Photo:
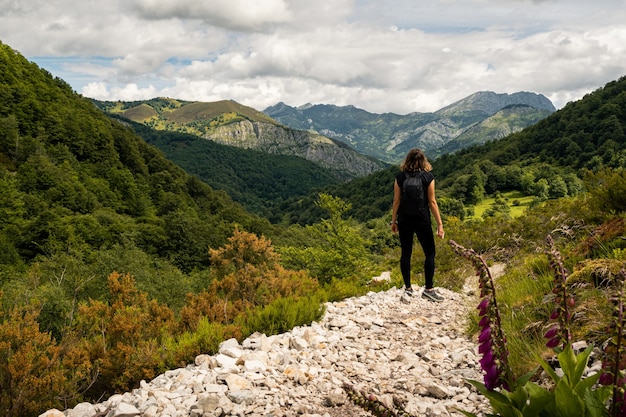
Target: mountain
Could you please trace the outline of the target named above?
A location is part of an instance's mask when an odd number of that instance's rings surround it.
[[[532,93],[522,92],[511,94],[498,94],[491,92],[479,92],[432,113],[411,113],[403,116],[391,113],[377,114],[371,113],[353,106],[315,105],[308,104],[300,107],[292,107],[281,102],[262,111],[272,118],[295,129],[306,129],[345,142],[360,152],[390,163],[397,163],[412,147],[420,147],[432,158],[442,154],[480,143],[500,138],[531,125],[544,118],[556,110],[552,103],[544,96]]]
[[[202,102],[190,102],[166,98],[157,98],[152,100],[129,102],[109,102],[93,101],[98,107],[109,114],[121,116],[155,129],[188,133],[218,143],[246,149],[251,149],[275,155],[296,156],[315,163],[333,173],[337,178],[348,179],[366,175],[383,168],[384,164],[372,157],[364,156],[344,143],[318,134],[286,127],[263,113],[230,100],[206,103]]]

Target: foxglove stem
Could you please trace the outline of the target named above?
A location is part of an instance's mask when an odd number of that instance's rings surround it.
[[[549,248],[548,255],[550,262],[550,267],[553,271],[554,275],[553,288],[552,292],[555,298],[556,307],[550,317],[553,320],[558,321],[558,328],[552,327],[551,330],[555,330],[554,332],[548,331],[545,336],[548,340],[546,347],[555,348],[561,343],[563,351],[571,342],[570,323],[571,315],[568,309],[576,304],[572,296],[568,296],[566,282],[568,274],[563,262],[560,252],[556,250],[552,236],[548,235],[546,239]]]
[[[624,371],[623,366],[625,361],[626,351],[624,336],[623,334],[625,326],[624,303],[624,287],[626,280],[626,272],[623,268],[617,275],[617,281],[620,285],[616,295],[610,298],[614,306],[613,315],[613,319],[609,327],[611,337],[605,349],[605,356],[602,367],[603,373],[600,378],[599,382],[604,385],[613,385],[613,400],[611,406],[610,415],[615,416],[621,416],[626,415],[625,380],[623,374]]]
[[[478,340],[479,344],[478,352],[483,355],[480,363],[484,373],[484,383],[486,388],[490,390],[501,387],[509,391],[514,379],[508,364],[508,351],[506,347],[506,339],[502,330],[500,313],[498,308],[494,282],[488,267],[484,260],[474,250],[465,248],[451,240],[449,243],[457,254],[471,261],[479,278],[479,284],[481,301],[477,307],[480,319],[479,324],[481,329]]]

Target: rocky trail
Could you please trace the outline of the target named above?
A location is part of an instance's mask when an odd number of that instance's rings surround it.
[[[480,414],[490,409],[486,400],[467,383],[466,379],[482,380],[476,343],[465,334],[469,311],[476,305],[473,288],[467,287],[458,293],[439,288],[446,300],[437,303],[421,298],[421,290],[411,297],[405,296],[403,290],[395,288],[327,304],[325,316],[318,322],[295,328],[284,334],[269,336],[255,333],[241,343],[233,339],[221,343],[218,354],[197,356],[194,364],[167,372],[148,382],[142,381],[139,388],[127,393],[115,395],[100,404],[81,403],[69,411],[49,410],[39,417],[170,417],[275,416],[332,417],[369,416],[373,415],[350,401],[344,388],[346,384],[392,408],[395,401],[407,413],[416,416],[461,416],[459,409]]]

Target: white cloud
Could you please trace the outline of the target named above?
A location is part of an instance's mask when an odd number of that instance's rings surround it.
[[[247,31],[261,30],[270,25],[287,21],[291,16],[285,0],[215,0],[209,1],[187,0],[132,0],[129,4],[131,9],[135,10],[141,17],[148,19],[162,19],[169,20],[173,18],[188,20],[201,20],[209,24],[229,29]]]
[[[232,99],[259,109],[281,101],[295,105],[310,103],[350,104],[375,112],[433,111],[475,92],[488,90],[498,92],[532,91],[546,95],[559,107],[626,74],[626,2],[622,0],[536,0],[437,0],[418,2],[411,0],[213,0],[112,0],[97,3],[74,0],[35,0],[28,3],[0,0],[0,39],[67,81],[83,95],[112,99],[138,99],[162,96],[205,101]]]

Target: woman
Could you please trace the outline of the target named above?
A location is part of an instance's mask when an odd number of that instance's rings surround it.
[[[414,294],[411,285],[411,258],[413,247],[413,236],[416,235],[425,255],[424,267],[425,283],[425,289],[422,293],[422,297],[435,302],[443,302],[443,297],[433,289],[433,282],[435,266],[435,243],[431,223],[431,211],[437,223],[437,234],[439,238],[444,238],[444,229],[435,196],[435,184],[434,177],[431,172],[432,168],[425,155],[420,149],[411,149],[400,166],[401,172],[396,177],[394,185],[393,214],[392,212],[391,230],[399,235],[401,250],[400,268],[405,286],[405,294],[410,296]],[[412,177],[418,180],[406,180]],[[411,190],[407,187],[411,182]]]

